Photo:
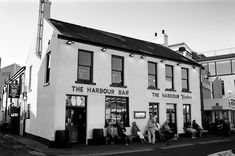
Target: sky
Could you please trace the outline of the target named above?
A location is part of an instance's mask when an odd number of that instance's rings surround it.
[[[152,41],[155,33],[161,34],[163,28],[168,36],[169,44],[184,42],[193,50],[199,53],[213,50],[231,48],[235,48],[235,0],[51,0],[52,4],[51,9],[51,18],[63,21],[110,32],[148,41]],[[4,67],[13,63],[23,66],[31,45],[36,39],[39,4],[39,0],[0,0],[0,48],[1,66]]]

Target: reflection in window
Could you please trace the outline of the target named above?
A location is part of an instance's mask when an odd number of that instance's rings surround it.
[[[226,61],[224,61],[216,62],[217,75],[230,74],[231,74],[231,69],[230,60]]]
[[[215,66],[215,62],[212,62],[208,63],[208,65],[209,71],[211,76],[216,75]]]
[[[184,125],[187,121],[191,121],[191,105],[189,104],[183,104],[183,121]]]
[[[93,71],[92,62],[92,52],[87,51],[79,50],[78,57],[78,81],[86,83],[92,82],[92,69]]]
[[[166,81],[165,86],[166,84],[166,89],[174,90],[172,89],[174,89],[174,85],[173,78],[174,77],[173,72],[173,66],[167,65],[165,67],[165,73]]]
[[[155,116],[157,120],[156,120],[159,124],[159,104],[157,103],[149,103],[149,113],[153,114],[153,116]]]
[[[118,56],[114,56],[113,54],[112,59],[112,83],[113,85],[122,86],[124,85],[124,75],[123,68],[124,70],[123,63],[123,59],[124,61],[123,57]]]
[[[181,71],[182,85],[182,91],[189,91],[189,82],[188,69],[184,68],[182,68]]]
[[[115,124],[121,121],[123,121],[125,126],[129,126],[129,117],[128,102],[128,98],[124,97],[111,97],[107,96],[105,100],[105,126],[107,126],[109,122],[113,122]]]
[[[85,107],[85,97],[83,96],[77,96],[71,95],[67,95],[66,98],[66,106],[70,106],[81,107]]]
[[[157,64],[152,62],[148,62],[148,88],[157,88]]]

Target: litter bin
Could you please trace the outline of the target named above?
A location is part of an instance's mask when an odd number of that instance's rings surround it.
[[[93,144],[98,145],[106,144],[105,143],[105,139],[103,131],[103,129],[93,129]]]
[[[60,148],[66,147],[68,142],[68,135],[66,130],[57,130],[55,133],[55,147]]]

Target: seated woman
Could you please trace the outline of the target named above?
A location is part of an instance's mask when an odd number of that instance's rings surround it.
[[[166,120],[162,126],[160,130],[162,134],[165,134],[165,139],[170,140],[171,141],[174,137],[174,133],[170,128],[168,124],[168,120]]]
[[[187,134],[188,132],[190,134],[192,139],[196,139],[196,136],[195,136],[197,132],[196,130],[192,128],[191,121],[187,121],[184,125],[184,128]]]
[[[118,136],[123,140],[124,140],[126,145],[128,145],[128,136],[124,133],[126,133],[126,129],[124,125],[124,123],[122,120],[117,126]]]
[[[192,128],[196,130],[200,138],[202,137],[203,129],[197,124],[195,120],[193,120],[192,124]]]
[[[146,141],[138,126],[137,127],[136,122],[132,122],[131,133],[132,131],[132,136],[136,136],[140,138],[141,140],[141,142],[146,142]]]
[[[108,142],[109,140],[112,144],[112,142],[117,143],[118,139],[117,129],[114,127],[112,122],[110,122],[107,128],[107,134]]]

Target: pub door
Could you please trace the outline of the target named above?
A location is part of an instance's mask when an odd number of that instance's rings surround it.
[[[86,144],[86,108],[79,108],[71,107],[67,107],[66,110],[66,130],[68,130],[69,136],[69,142],[72,143]]]
[[[20,126],[20,107],[16,107],[12,106],[10,108],[10,132],[14,134],[19,134]]]
[[[176,112],[176,104],[167,104],[166,115],[167,115],[167,119],[169,122],[169,127],[175,132],[173,133],[177,133],[177,127]]]

